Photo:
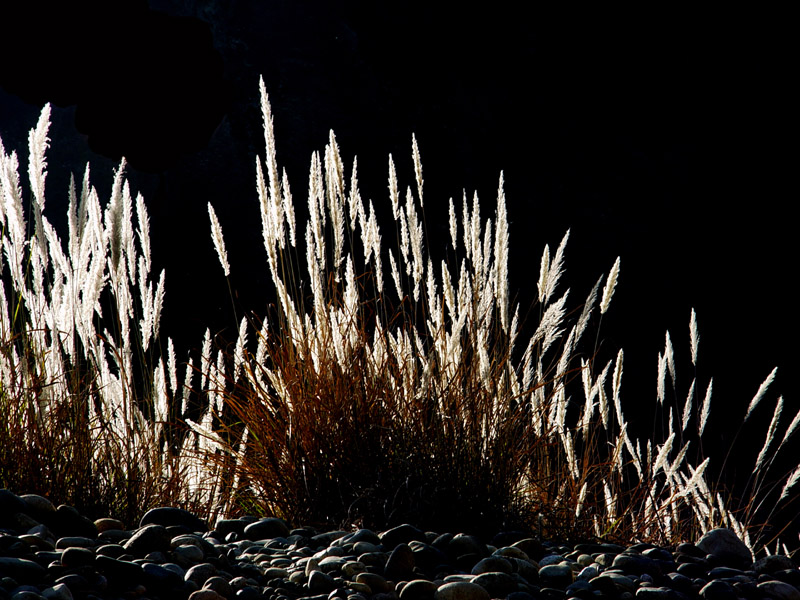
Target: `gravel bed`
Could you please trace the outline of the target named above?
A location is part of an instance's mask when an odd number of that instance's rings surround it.
[[[459,532],[427,533],[408,523],[382,532],[368,530],[320,532],[309,528],[294,528],[281,519],[248,517],[218,520],[213,526],[179,508],[163,507],[148,511],[134,530],[113,519],[89,520],[67,505],[57,507],[39,495],[21,495],[0,489],[0,599],[217,600],[487,600],[495,598],[513,600],[630,600],[738,600],[800,600],[800,571],[790,557],[778,555],[755,560],[746,546],[728,529],[712,530],[694,543],[683,543],[673,550],[640,543],[627,546],[598,543],[569,547],[532,538],[518,532],[501,532],[488,542]]]

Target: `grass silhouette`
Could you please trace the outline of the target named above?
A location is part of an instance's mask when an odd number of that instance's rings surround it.
[[[593,538],[675,544],[718,526],[730,527],[754,550],[780,544],[775,510],[790,505],[800,468],[775,479],[775,460],[800,423],[798,412],[777,443],[783,400],[779,398],[743,502],[708,480],[709,459],[698,453],[711,414],[712,382],[691,381],[688,391],[678,393],[675,354],[669,332],[659,362],[656,411],[667,428],[661,441],[635,439],[623,414],[623,352],[602,359],[583,339],[609,309],[620,272],[619,258],[576,309],[568,309],[569,292],[562,285],[568,231],[555,251],[542,252],[533,324],[523,322],[508,290],[508,222],[501,174],[493,216],[483,222],[478,198],[450,204],[448,255],[432,257],[424,237],[422,164],[416,140],[412,139],[413,181],[404,194],[390,156],[389,189],[396,245],[388,248],[372,202],[365,206],[358,189],[356,162],[347,170],[332,132],[324,153],[311,157],[305,232],[298,229],[288,177],[278,169],[270,106],[261,81],[266,157],[255,162],[263,238],[276,298],[268,315],[243,317],[236,340],[218,344],[206,330],[200,354],[179,365],[172,340],[159,335],[166,274],[151,274],[149,220],[142,196],[133,198],[121,164],[104,207],[90,182],[88,166],[80,188],[70,187],[67,239],[62,240],[44,214],[49,105],[29,137],[30,201],[24,202],[17,155],[0,146],[0,216],[3,263],[0,298],[0,485],[22,493],[39,493],[97,516],[114,515],[131,525],[150,507],[179,505],[210,519],[221,515],[268,514],[318,526],[383,528],[408,521],[425,528],[490,534],[502,528],[523,528],[566,541]],[[212,240],[229,286],[237,275],[227,260],[222,224],[209,203]],[[700,338],[693,310],[688,334],[692,369],[696,365]],[[750,402],[743,427],[766,395],[774,370]],[[668,398],[685,398],[674,412]]]

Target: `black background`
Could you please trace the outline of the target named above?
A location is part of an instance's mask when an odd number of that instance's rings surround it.
[[[205,2],[117,1],[101,8],[76,2],[56,8],[29,2],[4,17],[0,39],[0,132],[7,151],[15,147],[26,157],[25,139],[45,101],[54,103],[47,214],[58,224],[63,217],[69,171],[80,177],[88,159],[101,197],[107,199],[112,170],[124,154],[134,190],[143,192],[151,214],[155,265],[167,268],[167,297],[162,333],[174,336],[182,355],[199,346],[207,326],[234,339],[236,328],[227,286],[210,240],[206,202],[214,202],[226,237],[239,309],[263,310],[272,297],[260,230],[254,163],[264,146],[258,98],[258,76],[263,75],[274,111],[279,164],[287,169],[296,203],[304,205],[310,152],[322,149],[332,128],[348,165],[357,154],[361,194],[380,210],[384,244],[394,245],[386,182],[388,154],[395,156],[402,189],[412,184],[411,133],[417,136],[423,160],[428,233],[434,253],[447,241],[447,200],[479,192],[484,218],[493,217],[498,177],[504,170],[511,228],[510,284],[525,309],[533,302],[543,245],[555,248],[569,227],[565,283],[576,307],[619,255],[623,266],[615,298],[599,332],[603,362],[625,348],[624,404],[648,432],[652,424],[658,356],[669,328],[678,358],[679,407],[691,383],[688,328],[691,307],[697,310],[701,339],[697,378],[701,395],[712,375],[715,389],[706,451],[727,448],[755,391],[775,365],[778,378],[740,443],[754,460],[778,393],[786,398],[784,427],[798,409],[797,344],[795,212],[796,188],[796,68],[788,14],[655,8],[644,11],[547,13],[500,0],[483,9],[423,2],[271,1]],[[746,475],[752,464],[733,461],[729,470]]]

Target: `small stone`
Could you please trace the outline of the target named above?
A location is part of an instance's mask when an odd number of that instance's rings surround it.
[[[510,546],[523,550],[528,556],[531,559],[538,562],[543,557],[547,554],[546,550],[542,544],[542,543],[535,539],[531,538],[525,538],[514,543]]]
[[[141,581],[143,577],[142,565],[107,556],[101,555],[96,557],[95,561],[95,565],[98,570],[105,574],[108,580],[116,586],[121,587],[127,587],[135,584]]]
[[[800,591],[795,587],[787,583],[780,581],[768,581],[757,584],[757,589],[766,597],[770,597],[776,600],[800,600]]]
[[[693,583],[691,579],[679,573],[668,573],[669,583],[671,588],[676,590],[685,594],[691,594]]]
[[[472,582],[484,588],[492,598],[504,598],[509,594],[519,589],[517,581],[512,575],[502,572],[486,572],[477,576]]]
[[[604,573],[590,581],[593,588],[600,591],[609,596],[616,597],[623,593],[627,593],[634,594],[636,589],[636,585],[632,579],[626,576],[616,573]]]
[[[503,547],[496,550],[492,555],[508,558],[510,557],[525,560],[530,560],[528,556],[524,551],[519,548],[511,546],[506,546],[508,547]]]
[[[401,600],[433,600],[436,591],[438,587],[436,584],[430,581],[421,579],[414,579],[416,580],[409,581],[403,588],[399,595]]]
[[[160,507],[149,510],[142,518],[139,524],[139,528],[152,524],[160,525],[165,527],[174,526],[182,527],[186,529],[190,532],[204,532],[208,531],[208,527],[207,523],[195,515],[184,509],[172,507]]]
[[[226,600],[224,596],[213,590],[207,589],[203,589],[192,592],[188,600]]]
[[[196,545],[190,544],[185,544],[179,546],[173,550],[174,553],[190,563],[194,564],[202,562],[204,558],[204,554],[202,549]]]
[[[397,581],[407,579],[411,577],[415,563],[415,556],[408,544],[404,543],[399,543],[392,551],[385,565],[384,574],[387,579]]]
[[[73,596],[69,588],[62,583],[46,589],[41,593],[43,597],[48,600],[73,600]]]
[[[240,535],[243,534],[245,528],[248,523],[245,521],[238,519],[219,519],[216,523],[214,529],[219,536],[223,539],[230,533],[236,533]]]
[[[696,543],[697,547],[708,554],[716,556],[724,566],[742,569],[747,569],[753,564],[753,557],[751,552],[747,546],[739,539],[731,529],[723,528],[718,528],[710,531],[703,535],[701,539]]]
[[[92,586],[88,578],[76,573],[71,573],[58,578],[53,584],[62,584],[67,586],[73,594],[81,595],[88,591]],[[98,583],[100,578],[102,577],[92,570],[82,570],[92,579],[92,583]]]
[[[376,533],[371,530],[362,528],[337,540],[336,544],[354,544],[361,542],[369,543],[375,546],[379,546],[381,543],[381,539]]]
[[[339,572],[343,566],[347,562],[344,558],[336,556],[328,556],[319,561],[318,565],[320,570],[326,573]]]
[[[196,565],[187,570],[184,579],[187,581],[193,581],[200,589],[205,584],[206,580],[213,576],[217,575],[217,568],[213,565],[209,563],[201,563],[203,564]]]
[[[111,518],[101,518],[94,521],[95,526],[97,529],[99,535],[107,531],[116,530],[121,531],[125,530],[124,524],[120,520]]]
[[[316,570],[311,572],[308,579],[308,587],[309,591],[315,594],[327,593],[333,590],[337,587],[335,581],[332,577],[321,571]]]
[[[21,558],[11,557],[0,557],[0,577],[12,577],[20,583],[37,583],[41,581],[45,578],[47,572],[42,566],[33,561]]]
[[[7,517],[3,520],[6,528],[20,534],[26,533],[40,524],[39,522],[27,514],[22,512],[18,512]]]
[[[335,530],[328,532],[322,533],[312,536],[311,540],[314,545],[321,546],[330,546],[334,542],[347,535],[349,532],[342,530]]]
[[[427,574],[433,575],[439,567],[450,562],[446,554],[440,549],[430,544],[416,541],[412,541],[408,545],[411,549],[414,555],[415,566]]]
[[[164,525],[154,524],[149,524],[137,530],[132,537],[123,544],[123,547],[130,553],[137,557],[143,557],[151,552],[168,552],[170,547],[171,536]]]
[[[366,565],[358,561],[347,561],[342,567],[342,571],[343,575],[351,579],[355,577],[359,573],[366,571]]]
[[[3,516],[22,512],[26,512],[26,504],[21,498],[9,490],[4,488],[0,489],[0,515]]]
[[[641,575],[645,573],[652,575],[661,575],[661,569],[657,563],[652,559],[638,554],[627,554],[623,553],[616,556],[613,561],[611,568],[620,569],[626,574],[637,575]]]
[[[368,586],[373,594],[391,591],[391,588],[385,578],[375,573],[363,572],[365,573],[359,573],[356,577],[356,582],[364,584]]]
[[[510,562],[504,558],[497,556],[489,556],[477,562],[471,571],[471,574],[476,575],[493,572],[512,573],[512,566]]]
[[[417,541],[426,542],[426,538],[424,532],[409,524],[403,524],[386,531],[380,534],[379,537],[383,546],[386,551],[391,552],[398,544],[407,544],[412,541]]]
[[[68,537],[63,537],[58,539],[55,545],[56,549],[66,549],[71,547],[82,548],[93,548],[95,545],[95,541],[89,538],[76,536],[70,536]]]
[[[247,586],[237,591],[235,596],[236,600],[262,600],[263,596],[259,590],[252,586]]]
[[[354,581],[347,583],[348,589],[355,593],[364,595],[365,596],[372,596],[372,590],[368,585]]]
[[[73,536],[78,536],[96,539],[98,534],[97,529],[93,521],[82,515],[74,507],[62,504],[56,509],[56,513],[51,522],[47,523],[58,537]]]
[[[435,600],[489,600],[491,595],[481,586],[471,582],[460,581],[456,582],[445,583],[438,588],[434,596]]]
[[[762,573],[772,574],[782,570],[793,569],[797,569],[797,567],[792,559],[783,555],[769,555],[755,562],[752,569],[757,573],[761,574]]]
[[[96,549],[95,552],[96,556],[103,555],[108,556],[113,558],[117,558],[125,553],[125,548],[118,544],[104,544]]]
[[[49,539],[35,535],[24,534],[19,536],[19,540],[29,545],[35,550],[51,551],[55,549],[55,545]]]
[[[701,589],[699,593],[704,600],[736,600],[738,595],[734,588],[727,582],[720,580],[712,580]]]
[[[465,534],[456,534],[449,542],[447,546],[447,553],[454,558],[470,554],[475,554],[479,559],[489,555],[488,549],[477,537]]]
[[[673,590],[667,587],[639,587],[635,594],[637,600],[669,600],[674,594]]]
[[[507,557],[506,560],[508,560],[512,567],[512,572],[518,574],[527,582],[533,584],[537,584],[539,581],[539,567],[529,560],[525,560],[512,557]]]
[[[353,552],[357,555],[366,553],[379,552],[381,547],[380,545],[376,545],[372,543],[364,541],[357,541],[353,546]]]
[[[68,568],[75,568],[93,564],[95,559],[95,553],[91,550],[87,548],[71,547],[64,550],[61,557],[61,564]]]
[[[160,565],[152,563],[147,563],[141,566],[144,574],[144,581],[148,590],[163,591],[171,590],[179,588],[184,581],[181,575]]]
[[[549,587],[563,590],[574,581],[574,574],[571,568],[568,564],[556,564],[542,567],[539,571],[539,579],[542,587]]]
[[[220,576],[212,576],[204,583],[203,589],[213,590],[222,596],[227,598],[233,595],[233,589],[227,580]]]
[[[290,536],[290,531],[285,521],[277,518],[265,518],[246,526],[243,533],[246,538],[254,541],[278,538],[284,538]]]

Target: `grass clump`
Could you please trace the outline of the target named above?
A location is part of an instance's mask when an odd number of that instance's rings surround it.
[[[623,352],[605,359],[583,349],[585,336],[609,308],[620,271],[619,258],[576,311],[569,311],[562,281],[567,233],[553,253],[546,246],[540,262],[535,324],[525,323],[508,290],[508,222],[501,174],[493,216],[483,222],[478,198],[450,204],[449,243],[445,256],[434,258],[424,238],[422,166],[416,140],[412,144],[414,180],[403,194],[390,156],[389,191],[397,245],[388,249],[372,203],[363,203],[358,187],[356,162],[347,170],[332,132],[324,153],[311,156],[305,232],[298,231],[288,176],[278,168],[269,102],[261,82],[266,157],[255,165],[266,259],[276,292],[269,314],[242,319],[233,348],[215,347],[207,330],[199,358],[178,366],[171,339],[162,353],[157,332],[165,279],[151,277],[147,213],[140,196],[134,204],[119,169],[109,203],[103,211],[86,175],[81,196],[71,195],[67,252],[43,212],[47,108],[31,138],[32,227],[25,229],[15,154],[2,156],[4,278],[12,293],[2,292],[0,426],[16,443],[0,455],[0,484],[23,491],[35,491],[132,513],[159,504],[184,505],[207,517],[248,513],[279,515],[295,523],[382,528],[408,521],[425,528],[490,534],[502,528],[523,528],[567,540],[595,537],[672,544],[721,525],[730,527],[752,547],[777,541],[760,522],[759,503],[772,494],[786,504],[800,470],[777,483],[765,477],[800,420],[798,414],[775,445],[782,404],[779,400],[743,511],[732,510],[731,499],[709,483],[709,460],[697,454],[710,413],[712,385],[693,380],[683,401],[670,406],[668,386],[677,398],[676,361],[669,335],[659,360],[658,409],[665,433],[661,442],[635,438],[622,409]],[[212,240],[230,284],[222,224],[209,204]],[[692,368],[696,365],[699,337],[693,310],[689,330]],[[753,397],[745,422],[763,398],[774,372]],[[45,490],[28,474],[39,471],[51,473]],[[76,495],[91,489],[91,501]]]

